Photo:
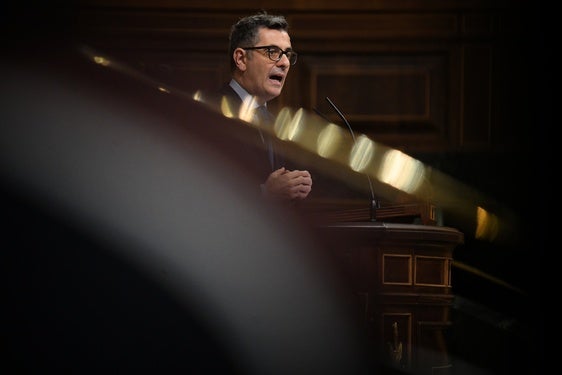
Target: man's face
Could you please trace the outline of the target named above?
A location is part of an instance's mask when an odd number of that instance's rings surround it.
[[[239,69],[243,71],[240,84],[251,94],[257,97],[259,102],[263,102],[268,101],[280,95],[287,75],[290,68],[290,63],[286,55],[282,55],[281,59],[276,62],[270,59],[265,49],[260,49],[256,50],[242,50],[240,57],[242,63],[238,65]],[[291,42],[288,33],[284,31],[262,28],[259,32],[259,41],[255,46],[276,46],[284,50],[291,48]]]

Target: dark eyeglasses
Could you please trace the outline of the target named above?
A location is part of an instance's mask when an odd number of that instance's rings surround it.
[[[261,49],[265,50],[270,60],[277,62],[282,58],[283,54],[286,55],[291,65],[295,65],[297,61],[298,54],[290,49],[284,51],[280,48],[276,46],[257,46],[253,47],[241,47],[242,49],[247,50],[254,50]]]

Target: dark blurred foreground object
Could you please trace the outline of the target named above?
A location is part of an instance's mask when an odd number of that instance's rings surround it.
[[[86,59],[82,47],[52,44],[11,53],[1,62],[2,121],[0,147],[0,177],[4,218],[1,269],[3,290],[2,369],[25,374],[52,370],[79,373],[121,372],[256,374],[358,374],[372,372],[363,341],[349,317],[343,289],[305,231],[296,227],[290,213],[274,207],[259,205],[250,191],[255,184],[250,167],[245,164],[251,154],[239,152],[254,147],[239,142],[245,129],[185,98],[176,97]]]

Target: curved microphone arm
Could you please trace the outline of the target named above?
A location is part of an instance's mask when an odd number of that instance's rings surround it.
[[[370,209],[370,217],[371,221],[376,221],[376,212],[379,207],[380,209],[380,201],[376,198],[370,177],[368,174],[365,174],[367,178],[369,186],[371,196]],[[324,98],[336,112],[346,125],[349,130],[353,140],[354,144],[356,143],[355,135],[351,126],[343,114],[338,108],[330,99],[329,97]]]

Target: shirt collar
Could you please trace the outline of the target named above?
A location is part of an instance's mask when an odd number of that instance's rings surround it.
[[[247,92],[236,80],[232,79],[231,80],[229,84],[232,88],[239,96],[242,100],[244,102],[246,102],[250,100],[252,95]],[[259,106],[254,100],[254,103],[253,108],[257,108]],[[267,103],[264,103],[264,106],[267,107]]]

